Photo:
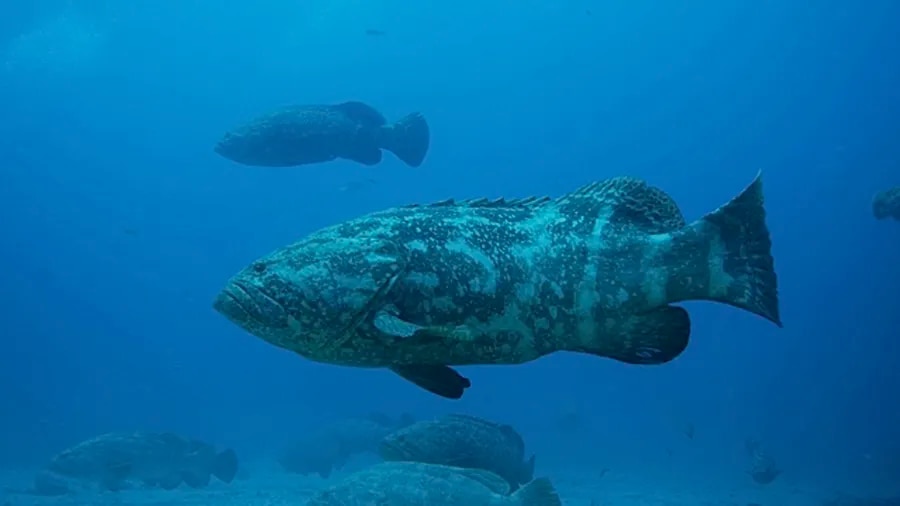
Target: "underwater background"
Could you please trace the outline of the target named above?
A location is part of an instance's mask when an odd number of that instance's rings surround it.
[[[900,225],[872,217],[872,195],[900,183],[900,3],[886,0],[864,2],[505,0],[443,2],[369,1],[6,1],[0,9],[0,312],[4,326],[0,370],[0,468],[16,472],[39,467],[60,450],[104,432],[145,429],[177,432],[234,448],[255,479],[287,442],[331,420],[373,412],[410,413],[419,420],[457,411],[513,424],[537,456],[537,473],[559,481],[560,496],[569,504],[616,504],[613,494],[653,495],[676,489],[742,503],[791,504],[832,494],[900,495],[900,298]],[[474,385],[461,401],[442,400],[385,371],[317,364],[249,335],[213,311],[211,301],[228,277],[261,255],[325,226],[388,207],[450,198],[559,196],[591,181],[622,175],[640,177],[671,194],[690,222],[722,204],[746,186],[762,169],[784,328],[724,305],[688,302],[694,324],[691,344],[682,356],[667,365],[640,368],[592,356],[560,353],[524,365],[462,367]],[[226,129],[264,110],[290,103],[332,103],[363,100],[393,119],[416,110],[427,116],[433,141],[424,165],[412,169],[391,156],[372,168],[340,160],[319,166],[278,169],[243,167],[216,155],[211,148]],[[749,479],[746,439],[762,440],[784,474],[764,487]]]

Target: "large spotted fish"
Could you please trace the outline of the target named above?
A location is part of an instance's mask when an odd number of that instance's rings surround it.
[[[459,506],[562,506],[561,500],[551,482],[545,478],[535,479],[513,493],[504,479],[486,470],[455,467],[414,462],[384,462],[355,473],[335,484],[312,495],[307,502],[307,506]]]
[[[149,486],[172,489],[184,483],[193,488],[201,488],[207,486],[212,475],[229,484],[238,472],[238,458],[232,449],[219,452],[209,444],[170,433],[163,433],[139,431],[131,433],[107,433],[78,444],[57,454],[36,478],[35,489],[43,495],[57,495],[47,493],[48,484],[54,483],[49,477],[69,478],[86,483],[94,483],[105,489],[116,491],[126,486],[128,482],[139,481]]]
[[[447,398],[459,398],[471,383],[450,366],[476,364],[521,364],[558,351],[582,352],[635,364],[661,364],[675,359],[688,345],[691,327],[688,312],[674,303],[692,300],[719,301],[754,313],[780,325],[776,278],[764,208],[760,177],[726,205],[688,225],[669,195],[637,179],[621,177],[590,184],[557,199],[540,198],[452,201],[387,209],[327,228],[260,258],[235,275],[215,298],[214,307],[245,330],[271,343],[316,361],[359,367],[388,368],[421,387]]]
[[[420,421],[387,434],[380,442],[379,453],[385,461],[408,461],[488,470],[504,478],[513,491],[534,478],[535,456],[525,461],[525,444],[521,435],[511,426],[464,414],[451,414],[432,420]]]
[[[270,167],[288,167],[326,162],[344,158],[370,167],[382,162],[382,150],[390,151],[409,166],[416,167],[421,165],[427,153],[430,141],[429,126],[420,113],[412,113],[390,125],[378,110],[360,102],[345,102],[331,105],[309,105],[287,106],[261,115],[225,133],[213,149],[220,155],[243,165]]]

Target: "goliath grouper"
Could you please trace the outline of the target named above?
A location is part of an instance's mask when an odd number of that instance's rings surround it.
[[[551,482],[545,478],[535,479],[510,495],[510,487],[502,478],[488,471],[414,462],[385,462],[353,474],[338,483],[311,496],[306,506],[370,506],[375,505],[402,506],[562,506],[561,501]]]
[[[123,489],[128,481],[136,480],[148,485],[168,489],[176,488],[183,482],[193,488],[206,487],[212,475],[229,484],[237,474],[238,460],[233,450],[226,450],[218,454],[210,444],[169,433],[135,432],[131,433],[108,433],[83,442],[56,455],[46,467],[45,471],[59,476],[98,484],[104,488],[115,491]],[[39,483],[48,483],[47,477],[39,474]],[[36,489],[47,489],[36,482]]]
[[[286,167],[326,162],[341,158],[371,166],[382,162],[382,149],[390,151],[409,166],[418,167],[423,161],[429,146],[429,128],[423,116],[418,113],[409,114],[390,126],[378,110],[360,102],[346,102],[334,105],[288,106],[261,116],[225,134],[215,147],[215,151],[222,156],[238,163],[251,166]]]
[[[525,444],[521,435],[511,426],[468,415],[450,414],[434,420],[420,421],[386,435],[381,441],[378,451],[385,461],[408,461],[488,470],[504,478],[513,491],[534,478],[535,457],[525,460]]]
[[[434,394],[459,399],[471,382],[449,366],[477,364],[522,364],[559,350],[582,352],[633,364],[661,364],[675,359],[688,345],[691,326],[687,310],[671,304],[690,300],[712,300],[747,310],[781,326],[771,243],[765,220],[760,176],[728,204],[688,225],[670,196],[638,179],[619,177],[591,184],[557,199],[543,198],[449,201],[387,209],[327,228],[255,261],[233,277],[215,299],[214,308],[247,331],[271,343],[317,361],[359,367],[384,367]]]

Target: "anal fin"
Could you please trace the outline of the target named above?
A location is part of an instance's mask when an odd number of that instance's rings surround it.
[[[688,345],[691,329],[690,317],[685,309],[677,306],[665,306],[647,313],[633,316],[618,329],[617,334],[612,336],[606,335],[599,339],[597,347],[583,346],[574,350],[611,358],[624,363],[640,365],[655,365],[669,362],[681,354]]]
[[[411,365],[397,365],[390,367],[390,370],[405,379],[430,392],[443,397],[453,399],[461,398],[465,390],[471,386],[471,381],[447,365],[423,365],[413,364]]]

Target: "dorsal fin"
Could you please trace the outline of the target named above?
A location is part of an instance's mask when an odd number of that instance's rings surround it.
[[[672,198],[660,189],[650,186],[644,181],[629,177],[617,177],[588,184],[556,200],[555,204],[563,214],[574,215],[580,218],[579,223],[592,227],[596,220],[602,217],[617,228],[635,228],[646,234],[657,234],[669,232],[684,227],[686,223],[681,212]]]
[[[364,103],[357,101],[349,101],[330,106],[333,108],[340,111],[347,117],[368,128],[376,128],[386,124],[386,119],[381,113],[372,107]]]
[[[553,201],[550,197],[543,197],[531,196],[522,198],[513,199],[497,198],[492,200],[487,198],[476,198],[460,200],[456,200],[451,198],[427,204],[410,204],[402,207],[407,208],[449,207],[484,208],[530,209],[538,208]]]

